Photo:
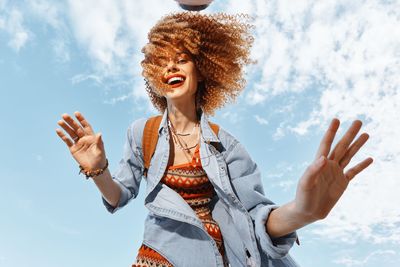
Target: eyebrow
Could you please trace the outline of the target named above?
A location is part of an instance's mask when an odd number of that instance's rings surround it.
[[[180,51],[175,54],[175,58],[183,55],[188,56],[190,57],[189,53],[184,51]]]
[[[174,58],[175,59],[181,56],[186,56],[190,58],[190,54],[188,52],[182,51],[178,51],[180,52],[175,53]],[[171,58],[161,55],[160,56],[156,56],[157,59],[160,60],[168,60]]]

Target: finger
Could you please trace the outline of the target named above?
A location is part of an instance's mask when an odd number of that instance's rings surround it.
[[[68,147],[71,147],[73,144],[72,140],[70,139],[63,133],[61,129],[56,129],[56,132],[59,137],[65,142]]]
[[[322,156],[323,156],[327,157],[329,152],[331,148],[331,146],[335,136],[340,124],[340,122],[338,119],[334,118],[331,122],[330,125],[323,138],[321,141],[320,145],[315,158],[318,159]]]
[[[63,114],[62,117],[67,123],[68,124],[70,128],[72,128],[76,135],[80,138],[82,138],[85,134],[85,133],[82,127],[71,117],[67,114]]]
[[[371,158],[367,158],[352,168],[348,170],[345,174],[345,175],[349,181],[351,180],[358,174],[370,165],[373,161],[373,159]]]
[[[366,142],[369,138],[369,136],[367,133],[363,133],[363,134],[359,136],[355,142],[351,145],[343,157],[341,161],[340,159],[339,165],[343,168],[345,168],[351,160],[353,157]]]
[[[338,162],[342,159],[349,146],[352,142],[356,136],[360,129],[363,123],[359,120],[355,120],[342,138],[337,144],[329,156],[329,160],[334,160]]]
[[[92,135],[94,134],[93,130],[91,126],[81,113],[78,111],[77,110],[74,114],[75,116],[78,120],[82,126],[84,130],[87,134]]]
[[[79,137],[73,129],[64,121],[62,120],[60,120],[56,123],[60,126],[66,131],[72,140],[79,139]]]
[[[102,138],[102,133],[98,133],[96,136],[96,142],[101,149],[104,149],[104,146]]]

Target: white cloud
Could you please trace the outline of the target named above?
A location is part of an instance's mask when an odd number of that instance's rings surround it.
[[[70,61],[70,54],[68,45],[70,36],[69,37],[68,27],[65,20],[65,15],[64,13],[65,7],[62,2],[53,2],[46,0],[30,0],[32,1],[14,2],[10,2],[4,1],[0,2],[0,9],[3,14],[2,16],[0,12],[0,30],[6,31],[10,37],[8,44],[12,48],[17,52],[26,45],[28,41],[32,40],[34,36],[33,29],[28,29],[24,20],[38,22],[46,26],[50,26],[53,36],[49,38],[55,55],[55,59],[59,62],[64,63]]]
[[[103,82],[102,77],[99,76],[95,74],[78,74],[74,76],[71,79],[72,84],[76,84],[89,80],[94,81],[96,84],[101,85]]]
[[[70,16],[74,32],[78,42],[86,48],[90,56],[103,64],[106,68],[112,66],[114,56],[126,56],[124,48],[125,44],[118,37],[119,30],[121,26],[121,22],[122,18],[117,2],[103,1],[71,1],[69,3],[69,8]]]
[[[70,34],[67,23],[66,19],[66,15],[63,11],[66,9],[66,5],[62,2],[57,2],[45,0],[32,0],[26,3],[29,5],[29,13],[41,22],[44,23],[52,28],[55,35],[52,39],[51,42],[56,61],[62,63],[69,62],[71,58],[69,45],[70,41]]]
[[[242,118],[238,113],[230,111],[225,111],[225,112],[221,114],[221,118],[228,121],[232,124],[236,124],[242,120]]]
[[[107,100],[103,103],[114,105],[118,103],[118,102],[122,102],[132,97],[132,93],[124,95],[117,97],[112,98],[109,100]]]
[[[18,52],[24,47],[27,42],[32,36],[31,32],[28,30],[24,24],[24,17],[22,13],[18,8],[14,7],[9,7],[6,2],[2,2],[0,6],[0,30],[4,31],[9,35],[10,39],[7,44],[15,51]]]
[[[107,80],[113,83],[119,80],[127,81],[125,85],[132,92],[123,95],[133,96],[147,102],[147,106],[151,105],[146,93],[142,76],[140,62],[142,59],[141,48],[147,41],[147,33],[160,17],[179,8],[174,1],[143,0],[137,1],[97,1],[93,0],[89,1],[68,0],[68,6],[69,18],[72,25],[73,33],[80,46],[84,49],[92,61],[94,75],[98,77],[102,80]],[[118,98],[113,98],[109,102],[115,102]],[[117,101],[125,100],[129,98],[123,97]]]
[[[162,2],[154,0],[148,1],[127,1],[117,2],[103,0],[99,1],[92,0],[88,1],[68,0],[68,6],[70,19],[72,24],[74,33],[79,43],[86,49],[88,54],[94,61],[98,69],[106,75],[118,74],[122,73],[125,74],[134,69],[135,73],[139,73],[138,61],[133,62],[132,57],[136,59],[135,55],[140,53],[141,46],[145,44],[148,32],[151,26],[163,15],[177,8],[173,1]]]
[[[230,13],[242,13],[249,14],[253,12],[254,8],[254,2],[252,1],[244,1],[230,0],[228,3],[224,3],[222,7],[223,7],[225,12]]]
[[[29,6],[29,11],[41,20],[55,29],[59,29],[59,30],[64,27],[65,27],[63,20],[61,20],[61,15],[62,17],[61,11],[64,7],[61,2],[53,2],[46,0],[31,0],[26,2]]]
[[[395,251],[391,250],[376,250],[378,251],[374,251],[369,254],[363,259],[358,260],[348,256],[343,257],[336,260],[334,260],[334,263],[340,264],[348,267],[357,266],[364,266],[374,260],[377,260],[377,263],[382,263],[383,257],[387,258],[392,257],[397,254]]]
[[[384,69],[389,69],[390,63],[398,62],[398,45],[399,35],[396,30],[398,23],[398,19],[394,10],[398,10],[399,5],[394,2],[385,4],[377,1],[354,1],[350,3],[341,1],[328,1],[316,2],[304,1],[256,1],[255,13],[256,17],[256,41],[253,51],[253,55],[259,62],[255,69],[257,73],[262,69],[262,74],[247,96],[249,104],[255,104],[264,101],[270,97],[285,92],[300,92],[308,89],[315,88],[315,84],[330,88],[337,87],[346,88],[355,81],[368,76],[372,77],[375,81],[382,76]]]
[[[268,125],[268,120],[259,116],[260,115],[254,115],[254,117],[259,124],[264,125]]]
[[[52,44],[54,53],[57,61],[62,63],[69,62],[70,60],[70,54],[68,46],[67,47],[66,41],[59,38],[60,39],[57,39],[53,40]]]
[[[290,130],[299,135],[304,135],[308,133],[310,127],[318,125],[321,125],[320,117],[315,114],[313,114],[310,116],[311,118],[305,121],[300,122],[295,126],[294,127],[290,126],[288,127],[289,129]]]
[[[305,167],[309,165],[309,162],[296,163],[282,161],[272,166],[271,166],[267,173],[265,173],[265,177],[267,178],[268,182],[268,188],[274,188],[278,187],[285,192],[293,189],[297,184],[297,180],[298,175],[304,171]],[[293,179],[294,176],[296,179]]]
[[[278,140],[283,139],[281,138],[285,137],[286,132],[285,131],[286,126],[285,128],[285,126],[286,122],[281,122],[277,128],[276,129],[272,136],[273,140],[277,141]]]

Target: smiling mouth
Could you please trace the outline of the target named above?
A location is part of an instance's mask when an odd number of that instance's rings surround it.
[[[168,77],[168,78],[166,82],[169,85],[173,88],[179,87],[183,85],[185,81],[186,78],[182,75],[175,75]]]

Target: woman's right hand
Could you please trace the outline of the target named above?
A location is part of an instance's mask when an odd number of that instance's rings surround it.
[[[62,115],[63,120],[58,120],[58,125],[62,127],[66,134],[60,129],[56,129],[56,132],[61,139],[66,143],[73,157],[84,170],[94,170],[103,168],[106,164],[106,158],[103,141],[102,142],[101,133],[95,134],[91,126],[80,112],[74,112],[77,121],[67,114]]]

